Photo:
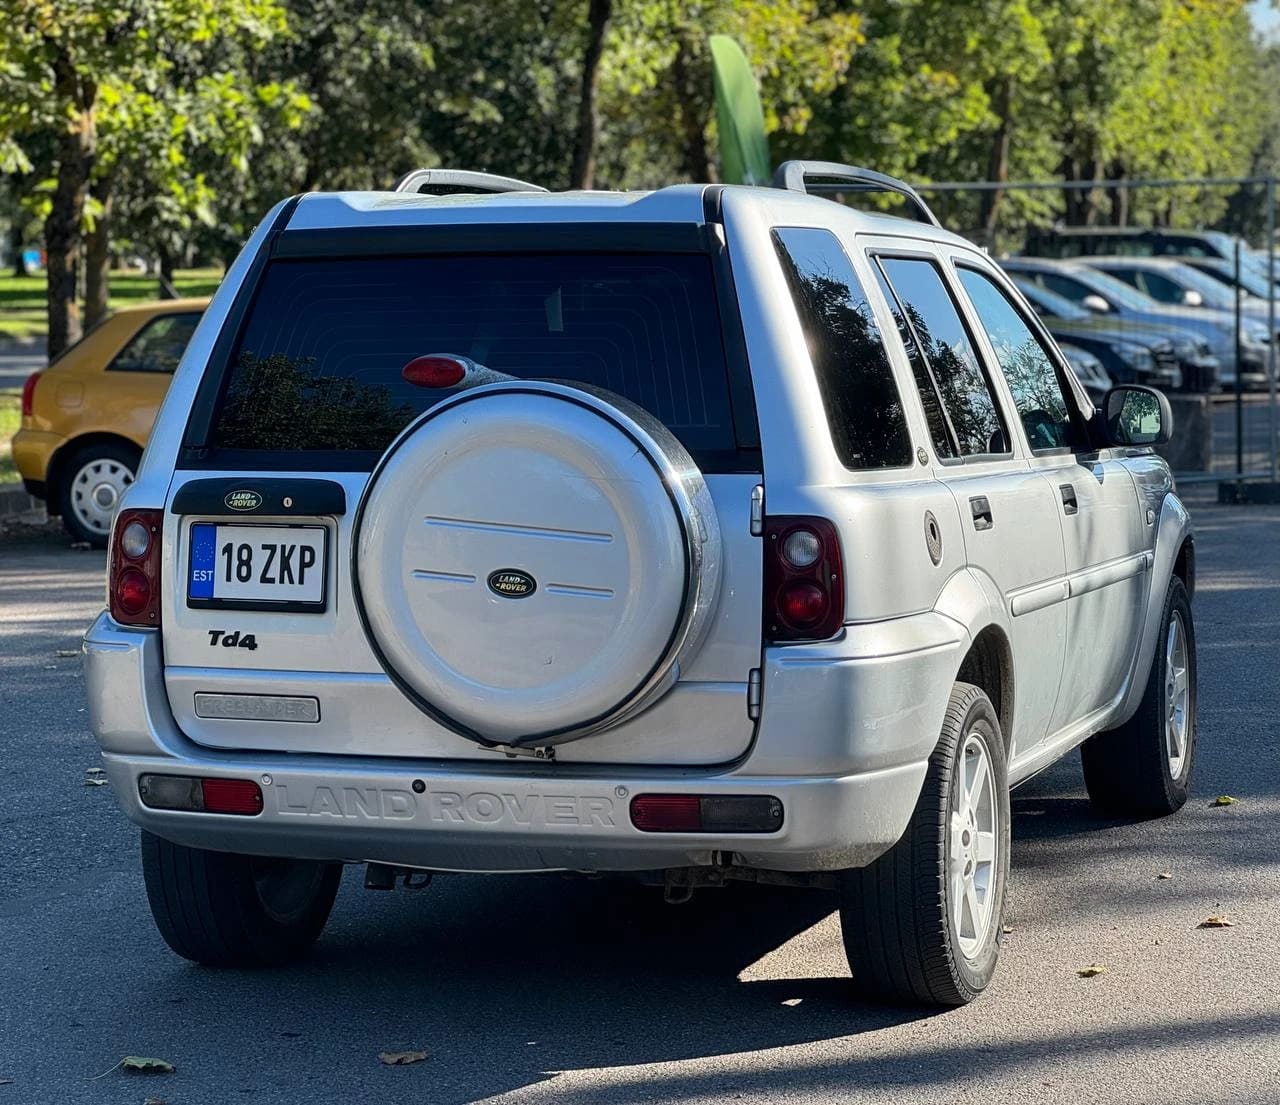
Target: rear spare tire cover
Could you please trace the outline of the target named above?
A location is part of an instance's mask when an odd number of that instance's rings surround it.
[[[461,734],[486,744],[527,745],[555,743],[595,732],[650,704],[673,684],[703,637],[718,593],[721,556],[714,506],[699,469],[673,435],[648,413],[610,393],[554,383],[502,382],[459,392],[422,415],[393,442],[370,478],[355,518],[351,579],[367,636],[388,675],[422,710]]]

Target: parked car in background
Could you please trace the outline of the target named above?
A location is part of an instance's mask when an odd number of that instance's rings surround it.
[[[121,309],[99,324],[46,368],[27,378],[21,400],[22,425],[13,440],[13,459],[28,492],[45,501],[50,514],[59,515],[72,537],[105,548],[116,507],[125,489],[132,483],[142,451],[172,376],[208,302],[207,298],[171,300]]]
[[[1088,264],[1121,280],[1158,302],[1177,307],[1217,309],[1234,314],[1236,307],[1236,291],[1178,258],[1091,257],[1086,259]],[[1266,300],[1249,294],[1242,287],[1240,298],[1241,316],[1257,322],[1249,326],[1259,342],[1265,343],[1269,340],[1266,324],[1268,310]]]
[[[1029,280],[1015,276],[1014,281],[1056,340],[1073,344],[1096,357],[1113,381],[1141,383],[1165,390],[1213,390],[1217,385],[1218,362],[1198,338],[1166,327],[1121,321],[1094,314],[1065,298]]]
[[[1101,407],[1105,395],[1115,385],[1115,381],[1110,377],[1099,358],[1081,347],[1065,342],[1059,341],[1059,348],[1092,401],[1095,407]]]
[[[1265,302],[1269,294],[1270,282],[1265,271],[1266,259],[1264,254],[1260,259],[1264,270],[1260,273],[1256,266],[1241,265],[1238,274],[1234,260],[1212,257],[1181,257],[1176,259],[1233,290],[1238,282],[1244,292]],[[1280,266],[1277,266],[1277,279],[1280,283]],[[1280,297],[1280,287],[1276,287],[1277,296]]]
[[[1237,369],[1236,344],[1236,320],[1233,313],[1218,310],[1178,308],[1159,303],[1113,276],[1081,261],[1060,261],[1037,258],[1011,258],[1001,262],[1006,271],[1056,292],[1089,311],[1125,323],[1144,323],[1192,333],[1205,342],[1220,364],[1218,383],[1233,388]],[[1241,327],[1240,340],[1244,373],[1256,380],[1265,370],[1268,344],[1266,328],[1250,318]]]

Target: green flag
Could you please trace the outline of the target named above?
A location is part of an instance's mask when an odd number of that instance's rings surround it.
[[[763,115],[755,77],[742,50],[732,38],[719,34],[710,36],[709,43],[713,61],[714,89],[716,98],[722,180],[727,183],[766,184],[770,180],[771,169]]]

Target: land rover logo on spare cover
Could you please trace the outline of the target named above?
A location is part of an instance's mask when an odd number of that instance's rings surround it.
[[[487,581],[489,589],[495,594],[503,597],[516,599],[527,597],[536,591],[537,584],[532,576],[517,569],[499,569],[489,575]]]
[[[252,490],[237,490],[228,493],[224,499],[225,505],[230,509],[238,511],[246,511],[255,510],[262,505],[263,499],[261,494]]]

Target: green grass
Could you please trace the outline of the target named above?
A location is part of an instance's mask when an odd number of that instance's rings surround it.
[[[11,456],[11,438],[20,426],[20,393],[18,389],[0,390],[0,489],[21,482]]]
[[[45,276],[16,277],[7,272],[0,275],[0,339],[37,340],[47,333],[45,310],[46,300]],[[159,299],[158,278],[131,271],[112,271],[110,278],[110,304],[113,309]],[[175,273],[174,284],[180,296],[205,296],[211,294],[221,280],[221,270],[213,269],[181,270]]]

